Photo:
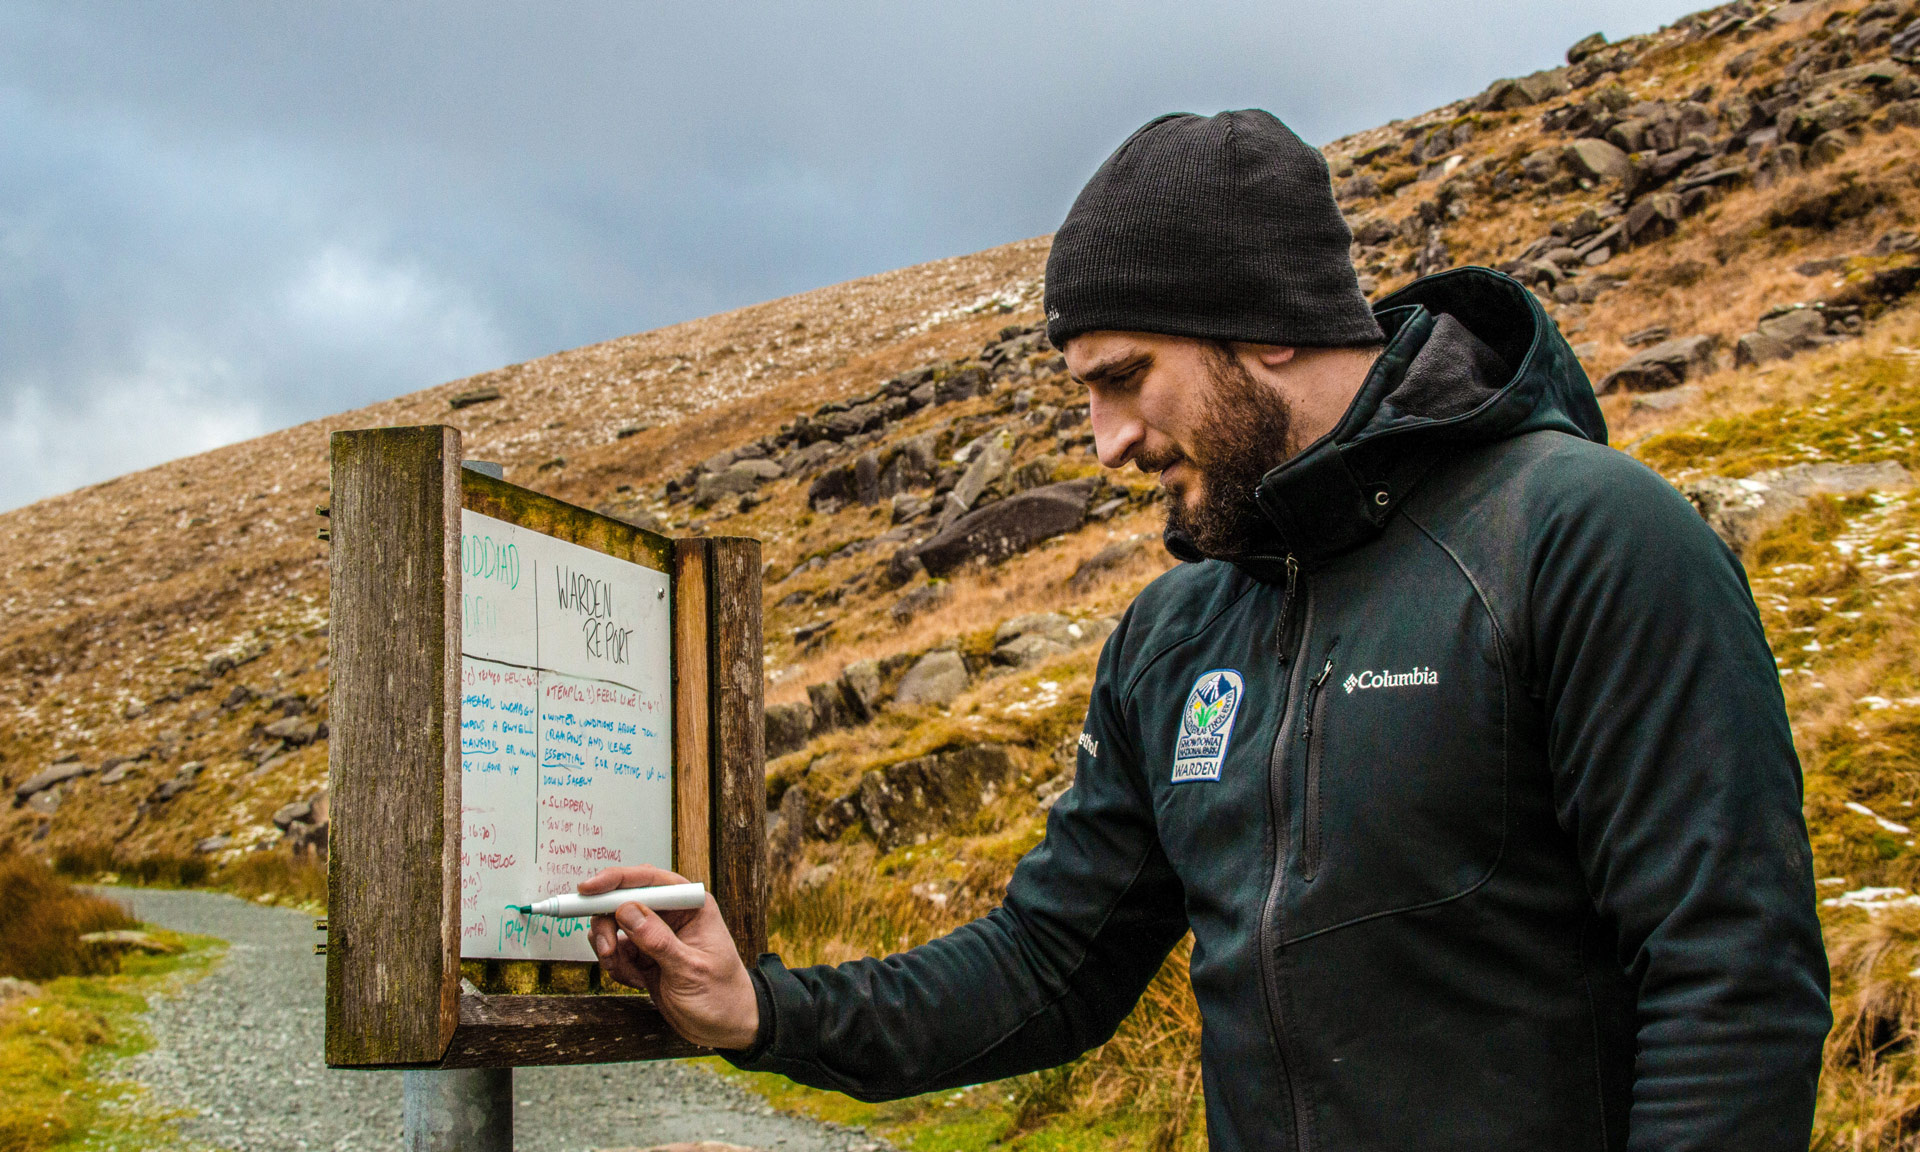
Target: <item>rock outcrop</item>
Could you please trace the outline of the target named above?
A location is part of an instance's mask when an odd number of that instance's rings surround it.
[[[1647,392],[1674,388],[1713,370],[1718,339],[1709,335],[1698,335],[1667,340],[1639,352],[1596,384],[1596,392],[1603,395],[1615,392]]]
[[[1813,496],[1823,494],[1847,495],[1868,491],[1904,491],[1910,489],[1913,481],[1907,469],[1895,461],[1867,464],[1801,464],[1782,469],[1762,471],[1740,479],[1713,477],[1682,483],[1679,487],[1719,536],[1738,553],[1755,538],[1807,504]]]

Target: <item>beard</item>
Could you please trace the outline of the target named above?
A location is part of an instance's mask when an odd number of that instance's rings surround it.
[[[1188,458],[1198,475],[1198,491],[1169,492],[1166,530],[1186,537],[1203,554],[1217,559],[1257,554],[1273,534],[1273,526],[1260,509],[1254,495],[1265,474],[1289,456],[1293,411],[1283,396],[1256,380],[1228,347],[1215,344],[1205,349],[1209,380],[1204,419],[1194,434]],[[1173,463],[1170,458],[1151,470],[1157,471]]]

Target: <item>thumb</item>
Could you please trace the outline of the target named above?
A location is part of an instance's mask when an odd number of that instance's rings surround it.
[[[689,963],[694,959],[693,950],[676,935],[657,914],[637,903],[627,903],[617,909],[613,917],[631,942],[643,953],[661,967],[678,966]]]

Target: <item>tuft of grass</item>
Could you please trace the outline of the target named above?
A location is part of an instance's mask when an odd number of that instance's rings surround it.
[[[36,858],[0,850],[0,924],[0,975],[36,980],[79,974],[96,974],[112,970],[114,963],[110,953],[83,944],[79,938],[84,933],[133,927],[134,921],[124,905],[77,889]]]
[[[297,857],[283,850],[248,853],[218,872],[214,878],[218,886],[258,902],[324,909],[327,899],[327,871],[325,857],[315,854]]]
[[[40,1152],[69,1148],[133,1149],[177,1146],[178,1140],[167,1115],[151,1107],[140,1087],[109,1078],[109,1065],[143,1050],[149,1042],[138,1020],[147,1007],[146,996],[168,981],[200,972],[217,956],[219,940],[179,935],[148,927],[149,932],[180,951],[172,956],[129,956],[120,975],[59,977],[44,984],[40,995],[15,1000],[0,1009],[0,1097],[0,1147],[12,1152]]]

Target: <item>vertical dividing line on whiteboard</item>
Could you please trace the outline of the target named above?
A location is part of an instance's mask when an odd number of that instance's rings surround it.
[[[543,753],[544,695],[539,679],[542,660],[540,645],[538,574],[538,560],[533,563],[534,641],[534,666],[536,703],[535,746],[536,769],[535,780],[535,833],[533,858],[535,869],[535,888],[538,888],[538,864],[540,849],[541,799],[544,771]]]

